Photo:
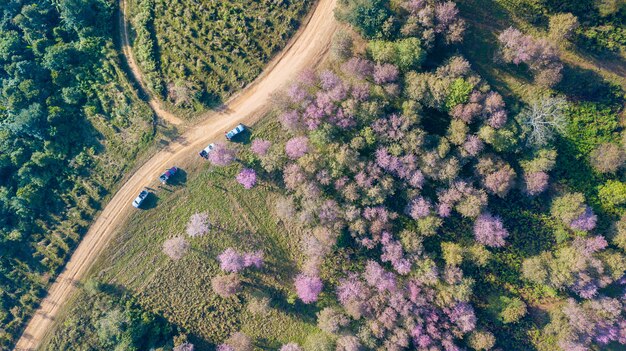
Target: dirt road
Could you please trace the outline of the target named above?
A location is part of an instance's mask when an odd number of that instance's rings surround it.
[[[271,93],[280,88],[301,70],[317,65],[326,54],[332,35],[337,26],[332,13],[337,0],[319,0],[312,14],[305,19],[301,27],[281,53],[274,58],[259,78],[227,103],[222,111],[204,115],[204,121],[193,127],[165,149],[157,153],[132,175],[109,202],[93,224],[75,251],[65,268],[50,288],[48,294],[26,327],[14,350],[35,350],[40,344],[66,300],[75,289],[75,285],[90,267],[119,227],[134,211],[131,205],[133,199],[145,185],[150,184],[167,166],[176,165],[183,167],[190,162],[202,162],[197,153],[211,141],[223,138],[223,132],[238,123],[253,124],[258,117],[252,114],[267,104]]]

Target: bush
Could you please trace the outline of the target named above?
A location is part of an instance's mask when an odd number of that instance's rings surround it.
[[[473,85],[462,78],[458,78],[451,84],[450,91],[446,98],[445,105],[446,109],[449,111],[456,106],[468,102],[469,96],[473,89]]]
[[[426,53],[421,46],[421,41],[416,38],[406,38],[394,42],[381,40],[373,40],[368,43],[368,51],[373,60],[378,63],[389,63],[397,66],[404,71],[411,69],[418,68],[423,61]]]
[[[358,30],[365,38],[370,39],[383,36],[383,26],[392,14],[388,8],[388,0],[343,0],[344,4],[336,13],[339,20],[346,21]]]
[[[599,186],[598,191],[598,195],[603,205],[616,206],[622,205],[626,204],[626,183],[615,180],[609,180],[604,184]]]
[[[497,314],[499,319],[505,324],[518,322],[521,318],[525,316],[527,312],[527,306],[521,299],[517,298],[512,298],[504,296],[499,296],[496,305]]]

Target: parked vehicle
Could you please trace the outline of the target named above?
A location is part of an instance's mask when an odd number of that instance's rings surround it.
[[[216,144],[212,143],[210,144],[200,152],[199,153],[200,156],[206,159],[208,159],[208,156],[210,152],[214,149],[215,145]]]
[[[233,129],[228,132],[225,133],[226,135],[227,140],[231,141],[235,136],[241,133],[245,130],[245,126],[243,124],[239,124]]]
[[[148,196],[149,195],[149,191],[145,190],[142,190],[139,194],[134,200],[133,203],[132,203],[135,208],[139,208],[144,201]]]
[[[166,184],[170,177],[171,178],[178,170],[178,168],[174,166],[174,167],[171,168],[167,170],[162,174],[159,176],[159,180],[160,180],[162,184]]]

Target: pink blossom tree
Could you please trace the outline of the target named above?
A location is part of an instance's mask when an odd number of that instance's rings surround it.
[[[315,276],[310,276],[303,274],[299,274],[295,279],[295,284],[296,292],[298,296],[305,304],[309,304],[317,301],[318,297],[322,290],[323,284],[320,278]]]
[[[194,213],[190,218],[186,228],[186,233],[191,237],[198,237],[208,233],[210,226],[209,218],[207,213]]]
[[[505,245],[505,240],[508,235],[508,231],[504,228],[500,218],[485,213],[478,217],[474,225],[474,234],[477,241],[484,245],[492,247],[501,247]]]
[[[549,180],[549,176],[547,173],[540,171],[541,172],[525,173],[524,176],[524,183],[525,187],[524,190],[528,195],[532,196],[537,195],[543,192],[548,188]]]
[[[258,156],[265,156],[270,148],[272,143],[270,141],[262,139],[254,139],[251,144],[250,149],[252,152]]]
[[[527,64],[534,73],[536,82],[547,87],[551,87],[560,81],[562,65],[559,60],[558,52],[555,46],[545,39],[536,39],[529,35],[525,35],[518,30],[511,27],[501,33],[498,38],[501,45],[501,53],[502,57],[505,62],[511,62],[516,65],[523,63]]]
[[[223,271],[236,273],[244,269],[249,267],[262,268],[264,261],[264,256],[262,251],[258,251],[241,253],[232,248],[226,248],[217,258],[220,263],[220,267]]]
[[[226,298],[232,296],[237,293],[241,291],[241,281],[238,275],[233,273],[226,275],[219,275],[211,279],[211,285],[214,292],[220,296]]]
[[[394,83],[399,77],[399,72],[398,68],[394,65],[390,64],[377,64],[374,69],[373,80],[374,78],[375,83],[380,84]]]
[[[235,151],[229,148],[223,143],[215,143],[215,146],[208,156],[209,161],[213,164],[217,166],[227,166],[232,163],[235,159]]]
[[[163,245],[163,252],[173,260],[178,260],[182,258],[186,254],[190,247],[190,243],[181,237],[175,237],[165,241]]]
[[[279,351],[302,351],[302,349],[298,344],[294,343],[287,343],[289,344],[284,344],[280,349]]]
[[[185,342],[173,348],[173,351],[194,351],[195,348],[193,344],[188,342]]]
[[[259,269],[263,267],[264,263],[264,255],[262,251],[253,251],[255,252],[250,252],[244,253],[243,258],[245,267],[253,267]]]
[[[245,168],[241,170],[241,172],[237,175],[236,179],[245,189],[249,189],[253,188],[256,184],[257,179],[255,170],[250,168],[249,168]]]
[[[471,156],[476,156],[481,152],[484,147],[484,143],[482,141],[478,136],[474,135],[469,135],[463,145],[463,149]]]
[[[295,137],[286,142],[285,151],[288,157],[293,160],[297,159],[305,155],[309,151],[308,138],[304,136],[299,137]]]
[[[228,248],[220,254],[217,258],[220,263],[220,267],[223,271],[228,272],[237,272],[241,271],[244,267],[244,259],[242,255],[232,248]]]

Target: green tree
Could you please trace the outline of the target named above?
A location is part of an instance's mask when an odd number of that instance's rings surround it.
[[[342,5],[336,14],[339,19],[347,22],[356,28],[364,37],[369,39],[374,38],[378,38],[383,36],[383,27],[392,14],[388,7],[388,0],[342,0]]]

